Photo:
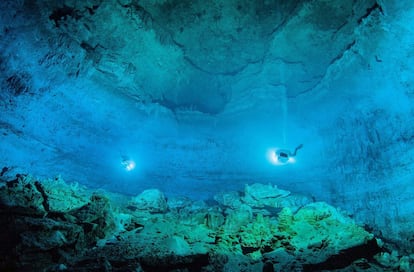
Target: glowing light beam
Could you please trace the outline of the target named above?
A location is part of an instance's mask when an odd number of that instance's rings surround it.
[[[271,164],[279,166],[281,165],[292,164],[296,162],[295,158],[289,155],[288,152],[284,151],[283,149],[275,148],[269,148],[267,152],[267,156],[266,156],[268,160]]]
[[[136,163],[132,160],[128,159],[129,160],[124,160],[122,161],[122,165],[127,171],[131,171],[136,167]]]

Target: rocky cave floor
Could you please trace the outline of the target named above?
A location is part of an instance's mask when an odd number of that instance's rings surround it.
[[[244,192],[227,192],[216,195],[212,201],[197,201],[182,197],[167,198],[157,189],[146,190],[134,198],[101,190],[93,191],[77,184],[66,183],[60,177],[39,181],[28,175],[18,175],[15,180],[0,182],[0,214],[1,238],[0,271],[7,271],[307,271],[413,271],[414,254],[402,254],[357,224],[345,213],[323,202],[314,202],[306,197],[294,194],[271,185],[258,184],[246,185]]]

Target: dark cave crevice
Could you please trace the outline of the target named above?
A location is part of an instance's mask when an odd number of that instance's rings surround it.
[[[380,11],[378,12],[382,15],[384,14],[382,6],[379,3],[378,5],[378,1],[376,1],[374,5],[366,10],[366,13],[359,18],[357,22],[359,23],[357,24],[361,24],[364,20],[365,19],[371,16],[375,11]]]
[[[364,244],[360,245],[344,250],[340,251],[338,254],[330,256],[328,259],[323,262],[314,264],[305,264],[303,267],[305,272],[317,271],[326,270],[343,269],[350,265],[357,260],[362,258],[370,260],[377,254],[383,251],[379,246],[376,239],[371,239]]]

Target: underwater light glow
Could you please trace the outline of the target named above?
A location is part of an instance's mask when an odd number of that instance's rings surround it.
[[[267,158],[270,163],[274,165],[282,165],[291,164],[296,162],[295,158],[289,155],[289,153],[282,149],[276,148],[272,148],[267,151]]]
[[[122,161],[122,165],[127,171],[131,171],[135,168],[136,164],[133,160],[127,159],[129,160],[124,160]]]

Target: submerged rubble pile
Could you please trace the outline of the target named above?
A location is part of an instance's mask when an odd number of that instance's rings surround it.
[[[59,178],[39,182],[31,177],[22,175],[14,180],[0,183],[0,218],[1,234],[0,271],[7,271],[267,271],[316,271],[325,270],[348,271],[413,271],[414,256],[399,256],[397,251],[388,252],[382,241],[354,223],[351,218],[325,203],[312,201],[306,197],[295,195],[271,185],[256,184],[246,185],[244,192],[229,192],[218,194],[211,202],[196,201],[183,197],[166,198],[163,193],[156,189],[147,190],[132,198],[102,191],[93,192],[75,184],[68,184]]]

